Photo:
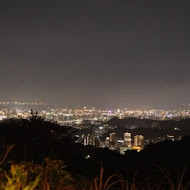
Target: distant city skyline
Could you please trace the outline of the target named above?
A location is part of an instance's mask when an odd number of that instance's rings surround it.
[[[111,106],[105,107],[101,106],[85,105],[87,104],[81,105],[76,105],[70,106],[72,105],[55,104],[51,104],[47,102],[39,101],[41,102],[35,101],[32,102],[28,101],[24,102],[16,101],[0,101],[0,108],[1,110],[4,106],[5,107],[13,109],[22,109],[22,107],[26,107],[29,109],[35,109],[37,112],[39,108],[40,110],[44,108],[49,109],[51,108],[56,109],[88,109],[107,110],[148,110],[154,109],[157,110],[166,110],[164,111],[175,110],[190,110],[190,101],[183,104],[181,104],[178,106],[166,107],[168,108],[152,106],[144,105],[122,106],[114,106],[116,107]]]
[[[164,105],[164,100],[163,103],[159,105],[153,104],[143,104],[145,105],[138,103],[140,104],[136,103],[132,104],[128,103],[127,102],[121,105],[122,104],[107,104],[106,106],[104,105],[99,105],[84,103],[77,104],[63,103],[60,102],[58,103],[55,101],[50,102],[42,101],[42,98],[39,102],[37,99],[35,100],[30,101],[30,99],[25,99],[25,101],[20,100],[22,101],[15,100],[17,101],[7,100],[0,100],[0,106],[3,105],[25,105],[25,106],[28,105],[49,106],[53,106],[59,108],[71,108],[71,109],[87,107],[88,108],[93,107],[97,109],[164,109],[162,110],[176,109],[183,108],[184,106],[190,108],[190,100],[182,101],[174,104],[168,105],[170,104]]]
[[[119,108],[139,106],[148,106],[166,109],[178,107],[185,103],[190,101],[189,75],[190,65],[190,27],[189,23],[190,17],[190,1],[166,0],[154,1],[150,0],[144,1],[121,1],[109,0],[99,1],[79,0],[52,1],[32,0],[27,1],[20,0],[16,1],[2,1],[0,8],[0,22],[1,26],[0,35],[0,101],[27,101],[34,102],[34,101],[73,107],[80,106],[94,106],[100,108]]]

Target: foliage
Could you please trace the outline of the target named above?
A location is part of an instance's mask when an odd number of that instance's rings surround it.
[[[0,170],[0,173],[3,177],[0,182],[0,189],[3,190],[143,190],[163,190],[167,189],[174,190],[187,190],[189,187],[189,179],[186,184],[184,181],[184,177],[187,170],[187,166],[183,171],[178,180],[173,180],[168,170],[160,168],[159,169],[164,175],[163,179],[160,183],[151,185],[148,183],[144,185],[137,183],[135,176],[131,181],[126,180],[118,175],[112,175],[106,179],[104,176],[104,171],[103,167],[100,168],[100,172],[99,177],[92,179],[84,178],[78,182],[71,177],[70,173],[66,169],[64,162],[60,160],[53,160],[48,158],[44,158],[44,163],[40,165],[29,162],[24,162],[17,164],[11,163],[9,171]]]
[[[34,164],[31,162],[23,162],[19,164],[16,164],[12,163],[10,167],[10,170],[7,172],[2,171],[4,179],[0,186],[2,190],[31,190],[35,189],[35,190],[39,189],[40,190],[48,190],[52,189],[56,190],[60,190],[64,189],[71,190],[75,189],[74,186],[74,181],[71,176],[66,170],[66,166],[65,166],[63,161],[59,160],[52,160],[48,158],[44,158],[45,162],[42,165]]]
[[[2,159],[0,161],[0,166],[4,163],[9,153],[14,147],[14,145],[9,145],[6,147],[6,151],[5,155],[3,155]]]
[[[2,182],[0,186],[2,190],[34,190],[35,188],[38,184],[40,180],[40,175],[39,175],[32,181],[28,181],[28,172],[23,165],[12,164],[10,170],[8,172],[4,172],[4,176],[5,178],[4,182]]]
[[[66,166],[65,166],[63,161],[61,160],[54,160],[47,158],[45,158],[45,164],[46,165],[42,166],[43,182],[42,187],[43,185],[43,189],[49,189],[47,188],[59,190],[64,189],[74,189],[74,181],[70,174],[66,170]]]
[[[112,175],[106,179],[104,181],[104,175],[103,177],[104,171],[103,167],[101,167],[100,170],[100,175],[99,177],[94,179],[89,189],[90,190],[108,190],[112,189],[119,190],[137,190],[135,182],[135,178],[134,177],[132,184],[128,183],[128,181],[124,179],[120,176],[118,175]]]

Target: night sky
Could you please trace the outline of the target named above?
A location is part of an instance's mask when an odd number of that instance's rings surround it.
[[[44,0],[1,0],[0,7],[0,101],[43,101],[49,104],[59,104],[65,106],[95,106],[100,108],[129,107],[144,105],[163,108],[167,108],[180,105],[190,100],[190,90],[189,86],[190,76],[190,0],[180,0],[156,0],[88,0],[54,0],[50,1]]]

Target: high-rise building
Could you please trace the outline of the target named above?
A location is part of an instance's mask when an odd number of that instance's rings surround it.
[[[139,136],[137,135],[135,136],[134,137],[134,146],[138,146],[139,144]]]
[[[144,145],[144,136],[140,135],[136,135],[135,137],[134,135],[134,146],[135,146],[138,147],[136,146],[143,147]]]
[[[109,141],[110,145],[110,148],[115,148],[116,142],[116,133],[110,133],[110,139],[109,137],[110,143]]]
[[[140,147],[144,147],[144,136],[140,135],[139,136],[139,145]]]
[[[110,133],[110,142],[115,142],[116,140],[116,133]]]
[[[85,137],[83,142],[85,146],[87,145],[91,145],[91,137],[89,133],[86,137]]]
[[[131,139],[132,141],[131,137],[131,133],[126,132],[125,134],[124,132],[124,145],[128,147],[131,147]]]
[[[105,142],[105,147],[109,147],[109,139],[110,141],[109,137],[106,137]]]
[[[87,138],[84,138],[84,143],[83,141],[84,146],[88,145],[87,140]]]
[[[94,137],[93,140],[93,145],[97,148],[101,147],[100,146],[100,141],[99,137]]]

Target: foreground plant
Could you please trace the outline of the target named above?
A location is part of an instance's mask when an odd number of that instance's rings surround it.
[[[85,178],[80,178],[84,180],[77,181],[73,179],[70,173],[66,170],[66,166],[62,160],[54,160],[49,158],[45,158],[43,164],[39,165],[32,162],[22,162],[19,164],[11,163],[10,168],[5,171],[1,168],[4,164],[7,156],[14,146],[15,145],[11,145],[7,146],[7,150],[4,156],[0,160],[0,190],[188,190],[190,186],[190,181],[186,178],[188,174],[186,174],[188,167],[184,168],[184,169],[179,178],[175,179],[172,177],[171,172],[164,168],[158,168],[164,174],[164,178],[160,183],[151,185],[150,186],[149,179],[147,184],[140,184],[136,182],[136,173],[132,180],[124,180],[121,176],[117,175],[112,175],[105,180],[104,174],[104,170],[101,165],[99,177],[93,179]]]
[[[4,190],[34,190],[37,186],[40,180],[40,175],[39,175],[32,181],[28,181],[28,170],[27,172],[24,166],[23,168],[23,165],[12,164],[9,172],[4,172],[5,182],[4,181],[1,185],[1,189]]]
[[[74,181],[72,177],[68,171],[67,173],[66,166],[62,160],[54,160],[47,158],[45,158],[45,164],[42,168],[43,179],[43,183],[42,185],[44,190],[49,189],[62,190],[64,189],[71,190],[75,189]]]
[[[0,169],[0,190],[55,190],[72,190],[76,189],[75,187],[75,183],[69,172],[67,172],[66,167],[63,161],[61,160],[53,160],[45,157],[43,165],[35,164],[32,162],[21,162],[20,164],[16,164],[13,162],[11,162],[10,169],[5,171],[1,168]],[[7,148],[7,152],[3,158],[1,159],[1,163],[4,163],[9,151],[14,147],[12,146],[11,146]]]
[[[94,179],[90,187],[90,190],[106,190],[115,189],[122,190],[126,189],[127,190],[129,187],[129,185],[128,185],[126,180],[122,179],[119,175],[112,175],[105,180],[104,180],[103,176],[104,170],[102,166],[100,169],[100,175],[99,177]],[[133,183],[132,185],[134,185]]]
[[[14,147],[16,145],[8,145],[6,148],[5,156],[4,154],[0,160],[0,166],[3,165],[3,164],[5,161],[9,153]]]
[[[160,169],[164,175],[168,182],[170,187],[170,190],[188,190],[190,186],[190,182],[189,180],[186,184],[184,181],[184,177],[186,172],[187,172],[188,166],[186,166],[183,170],[181,175],[180,176],[177,180],[172,179],[172,176],[171,176],[169,171],[165,168],[161,169],[163,168]]]

